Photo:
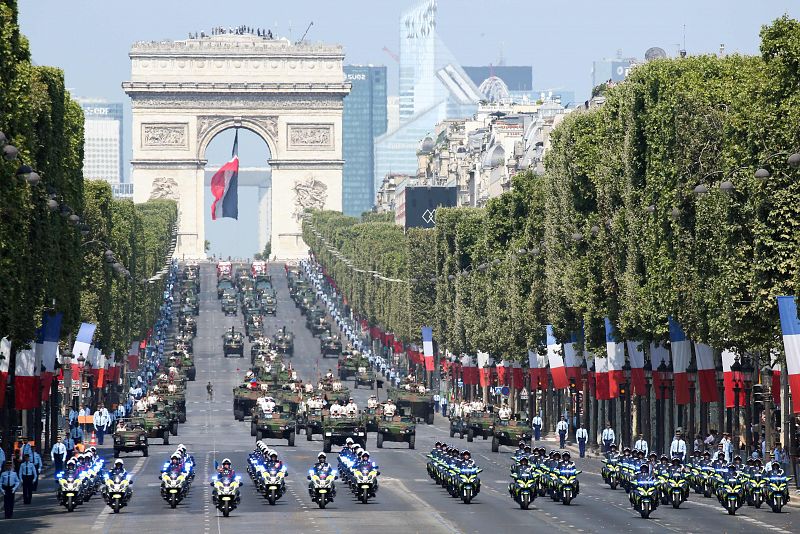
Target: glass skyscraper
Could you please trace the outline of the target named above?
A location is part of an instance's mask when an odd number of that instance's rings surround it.
[[[123,110],[122,103],[110,103],[102,100],[86,99],[77,99],[83,110],[85,119],[84,146],[84,162],[83,173],[85,179],[98,180],[105,180],[113,185],[122,183],[124,178],[123,168],[122,147]]]
[[[461,67],[436,33],[437,0],[423,0],[401,15],[400,22],[399,121],[399,126],[375,141],[375,180],[377,188],[388,173],[416,175],[418,162],[416,153],[419,143],[427,134],[432,133],[437,123],[446,119],[468,117],[475,113],[480,96],[477,87]]]
[[[345,78],[353,85],[350,94],[344,99],[343,122],[343,157],[345,161],[343,172],[343,213],[352,216],[360,216],[363,212],[371,210],[375,200],[374,151],[374,139],[387,131],[387,71],[385,66],[352,66],[344,66]]]

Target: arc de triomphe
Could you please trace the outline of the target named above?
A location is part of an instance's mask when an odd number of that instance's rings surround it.
[[[271,232],[272,253],[281,259],[299,258],[307,252],[300,236],[300,215],[305,208],[314,207],[342,211],[342,119],[343,99],[351,90],[343,74],[344,55],[341,46],[290,42],[285,39],[268,39],[252,35],[227,35],[203,36],[181,41],[139,42],[131,47],[131,81],[122,84],[132,101],[133,155],[131,163],[135,202],[144,202],[151,198],[170,198],[178,200],[180,219],[176,257],[205,258],[204,208],[204,189],[205,152],[211,140],[223,130],[239,127],[252,131],[265,141],[271,153],[272,187]]]

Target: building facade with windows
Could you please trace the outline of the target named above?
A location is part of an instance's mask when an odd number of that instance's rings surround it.
[[[105,180],[113,185],[124,183],[123,161],[122,154],[123,108],[122,103],[111,102],[95,99],[83,99],[79,98],[78,101],[84,113],[85,120],[84,129],[84,162],[83,173],[85,179],[98,180]]]
[[[374,139],[387,131],[387,70],[385,66],[369,66],[350,65],[344,67],[345,78],[352,84],[351,93],[344,99],[342,144],[344,164],[343,173],[343,213],[352,216],[358,216],[372,208],[375,195]]]

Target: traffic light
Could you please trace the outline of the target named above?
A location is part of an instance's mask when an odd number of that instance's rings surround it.
[[[626,396],[627,392],[627,383],[623,383],[619,385],[619,395],[622,399]]]
[[[574,394],[576,391],[576,382],[574,377],[570,377],[569,381],[569,385],[570,393]]]
[[[752,388],[752,399],[754,408],[758,411],[764,410],[764,393],[762,384],[754,384]]]

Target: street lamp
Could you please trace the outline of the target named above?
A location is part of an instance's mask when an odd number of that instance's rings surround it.
[[[665,433],[665,407],[664,405],[667,387],[666,376],[668,368],[663,358],[656,370],[660,379],[659,382],[660,394],[657,398],[657,407],[656,407],[658,427],[657,432],[657,440],[655,450],[664,451]]]
[[[740,401],[739,396],[742,389],[742,385],[740,380],[742,369],[739,356],[737,353],[731,368],[734,384],[734,411],[733,416],[734,420],[733,429],[734,443],[737,453],[739,453],[740,447],[740,441],[739,432],[740,428],[739,421]]]
[[[77,359],[79,367],[80,374],[79,375],[79,392],[78,401],[79,409],[83,404],[83,379],[86,359],[81,351]]]
[[[745,412],[744,418],[745,424],[746,453],[749,454],[749,447],[753,444],[752,427],[752,402],[750,401],[753,379],[754,366],[750,357],[744,357],[742,362],[741,369],[745,394],[744,404]]]
[[[696,402],[695,398],[696,388],[696,381],[698,369],[694,360],[692,360],[687,367],[687,373],[689,389],[689,396],[690,400],[689,407],[689,419],[688,424],[689,430],[686,434],[689,438],[693,438],[696,433],[696,421],[695,416]],[[683,407],[680,406],[678,426],[684,426]]]

